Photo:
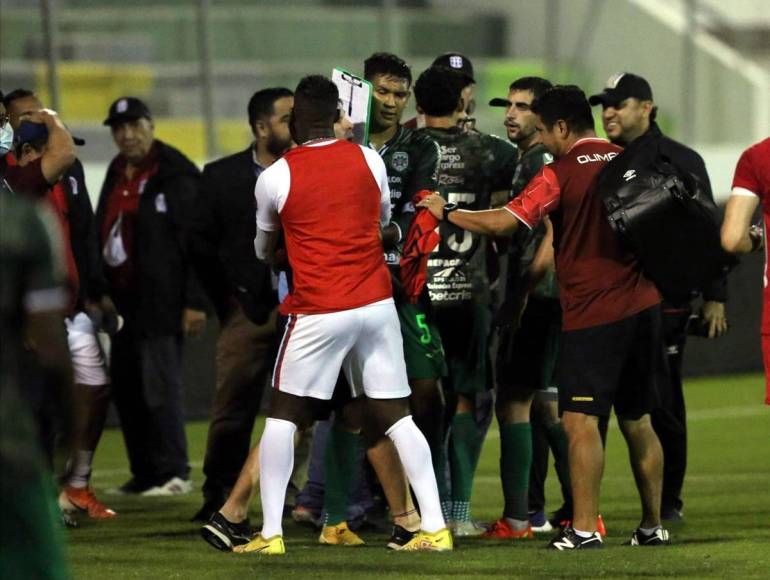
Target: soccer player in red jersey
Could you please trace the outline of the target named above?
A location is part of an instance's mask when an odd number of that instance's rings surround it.
[[[637,260],[621,245],[608,224],[594,186],[600,170],[622,149],[596,137],[592,115],[584,93],[574,85],[552,88],[533,102],[532,109],[537,115],[536,127],[546,148],[556,157],[555,163],[544,166],[519,195],[503,208],[484,211],[460,211],[435,194],[420,203],[438,217],[473,232],[488,234],[512,234],[521,224],[532,229],[548,214],[552,214],[556,268],[563,314],[559,387],[559,403],[569,440],[570,475],[574,498],[574,522],[548,544],[558,550],[596,548],[603,544],[597,531],[598,501],[604,459],[598,419],[609,414],[613,405],[630,452],[630,458],[642,504],[642,521],[630,540],[631,545],[661,545],[669,542],[668,533],[660,524],[662,451],[648,414],[655,404],[657,376],[664,362],[660,332],[660,296],[653,283],[646,279]]]
[[[297,87],[290,126],[294,141],[300,145],[263,172],[256,185],[257,219],[256,255],[262,260],[269,259],[282,228],[289,262],[293,273],[293,288],[279,308],[289,319],[275,365],[271,408],[260,443],[260,488],[263,510],[263,529],[255,539],[234,551],[284,554],[281,520],[285,494],[292,469],[294,431],[311,423],[318,403],[331,398],[341,369],[354,391],[366,393],[370,420],[394,442],[421,509],[422,529],[403,549],[451,550],[453,541],[443,521],[428,443],[407,412],[409,394],[399,322],[393,301],[390,276],[383,257],[380,229],[390,219],[390,197],[385,166],[376,151],[334,138],[333,125],[338,115],[338,92],[336,86],[322,75],[304,77]]]
[[[747,253],[761,250],[767,229],[770,224],[770,137],[744,150],[737,164],[733,181],[732,192],[727,204],[721,232],[722,246],[730,253]],[[763,315],[761,329],[763,358],[766,372],[766,386],[765,403],[770,405],[770,288],[768,281],[767,250],[765,249],[765,266],[763,278]],[[751,219],[760,201],[763,209],[764,230],[758,226],[751,226]]]

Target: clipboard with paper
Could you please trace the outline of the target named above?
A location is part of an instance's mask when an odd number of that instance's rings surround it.
[[[332,80],[338,88],[341,107],[344,113],[349,119],[353,126],[352,131],[353,135],[352,141],[364,146],[368,146],[369,129],[371,109],[372,85],[366,80],[340,68],[334,68],[332,72]]]

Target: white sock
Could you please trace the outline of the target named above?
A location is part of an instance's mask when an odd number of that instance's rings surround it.
[[[577,535],[582,538],[588,538],[592,537],[595,533],[596,532],[592,532],[584,531],[573,528],[573,530],[576,534]]]
[[[69,478],[68,485],[75,488],[82,489],[86,488],[89,483],[91,473],[91,469],[94,452],[86,450],[77,450],[74,455],[74,464],[71,477]]]
[[[446,527],[441,508],[435,476],[432,463],[430,449],[424,436],[414,423],[411,416],[406,416],[398,421],[388,429],[386,433],[393,441],[419,505],[422,521],[421,529],[429,533],[433,533]]]
[[[269,418],[265,422],[265,427],[260,443],[260,488],[263,516],[263,527],[261,533],[263,538],[270,538],[276,535],[282,535],[282,516],[287,486],[293,469],[294,455],[294,437],[297,427],[294,423],[284,420]]]

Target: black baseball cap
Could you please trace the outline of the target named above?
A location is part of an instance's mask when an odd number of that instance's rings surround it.
[[[48,131],[45,124],[28,121],[22,121],[17,129],[14,133],[14,142],[18,145],[22,145],[25,143],[45,143],[48,139]],[[85,145],[85,139],[72,136],[74,143],[79,146]]]
[[[146,104],[136,97],[121,97],[110,105],[108,116],[103,123],[105,126],[112,126],[118,123],[141,118],[152,119],[150,111]]]
[[[601,93],[594,95],[589,98],[589,103],[593,106],[600,105],[615,105],[628,98],[635,98],[639,100],[653,101],[653,96],[652,91],[648,82],[640,76],[629,73],[622,72],[614,74],[608,79],[604,89]]]
[[[464,75],[471,83],[475,83],[473,66],[470,60],[462,54],[457,52],[448,52],[439,56],[433,61],[432,66],[442,66],[456,70]]]

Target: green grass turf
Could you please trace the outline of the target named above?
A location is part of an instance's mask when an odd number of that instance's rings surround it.
[[[752,376],[690,380],[686,386],[689,417],[690,461],[684,496],[686,523],[671,527],[674,545],[663,548],[633,548],[622,546],[638,521],[638,502],[622,439],[616,427],[610,428],[601,507],[609,533],[603,550],[583,553],[555,553],[544,549],[548,536],[519,543],[464,538],[456,542],[456,552],[449,554],[390,553],[384,549],[385,535],[363,534],[368,545],[358,548],[319,547],[315,531],[286,522],[287,556],[274,558],[217,552],[199,537],[198,526],[188,521],[200,504],[199,490],[187,496],[170,498],[140,498],[103,495],[105,489],[123,483],[128,477],[127,462],[119,431],[107,431],[95,459],[94,487],[120,514],[115,521],[90,521],[82,517],[80,528],[68,532],[70,561],[75,578],[239,578],[286,577],[316,578],[509,577],[766,577],[770,576],[770,408],[761,405],[762,378]],[[473,518],[491,521],[499,515],[502,501],[498,473],[499,437],[494,426],[487,437],[476,480],[473,499]],[[190,455],[194,463],[193,477],[198,489],[203,480],[200,468],[207,425],[200,423],[188,424]],[[547,489],[550,510],[559,506],[556,478],[551,472]],[[259,519],[259,505],[254,505],[254,518]]]

